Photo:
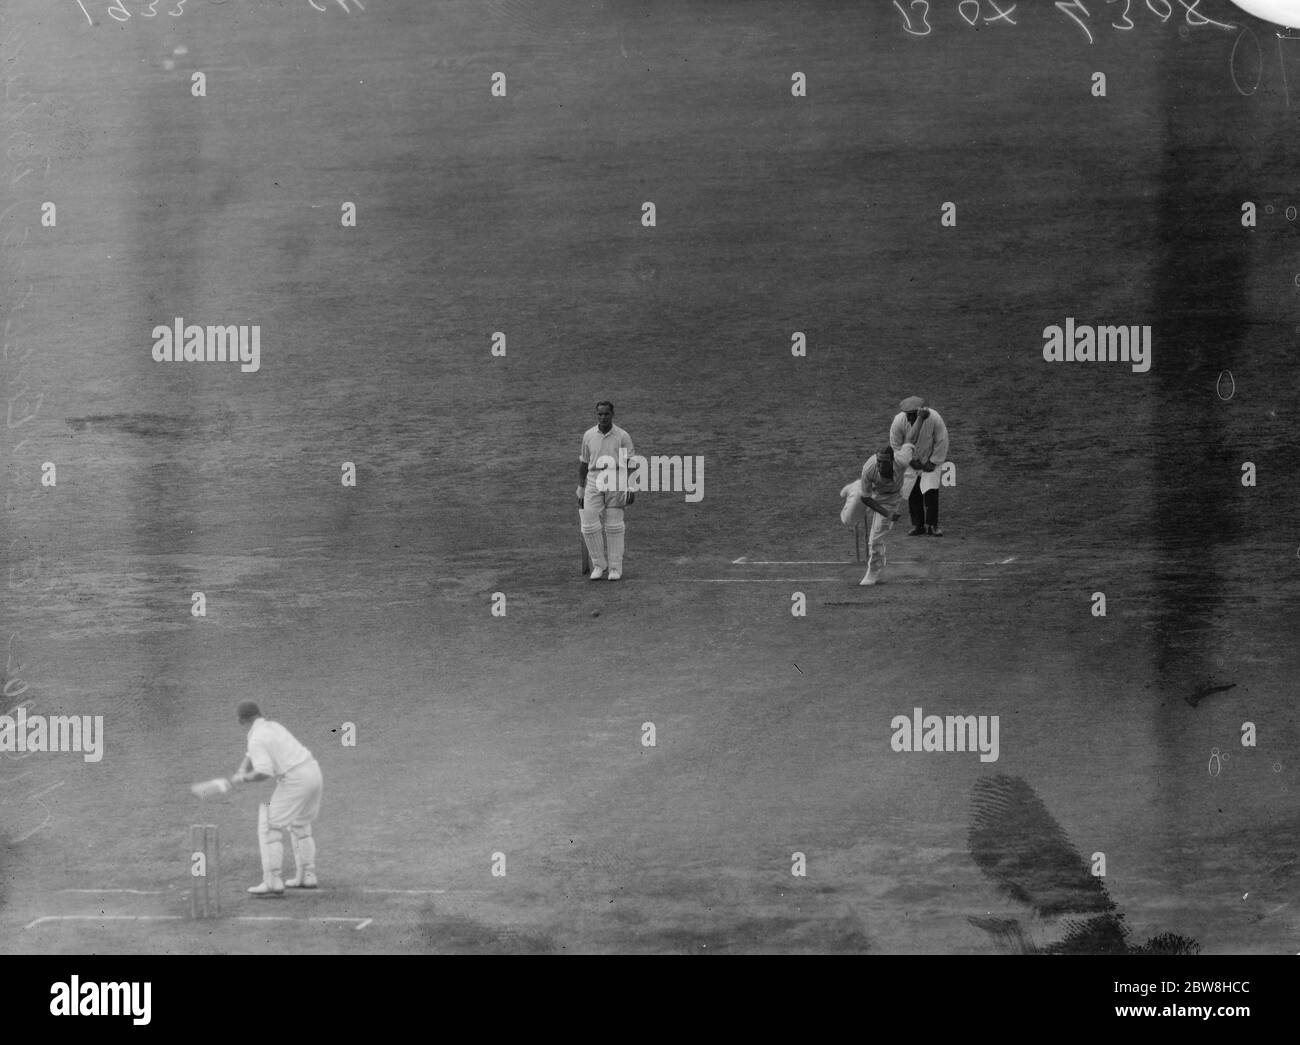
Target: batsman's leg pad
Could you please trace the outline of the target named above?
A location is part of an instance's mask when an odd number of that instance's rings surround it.
[[[582,537],[588,549],[588,553],[594,566],[604,569],[608,565],[606,555],[605,538],[601,522],[601,508],[585,508],[580,511]]]
[[[264,881],[272,888],[283,888],[281,874],[283,859],[283,845],[281,829],[270,824],[268,806],[262,803],[259,807],[259,839],[264,877]]]
[[[293,824],[289,827],[295,860],[295,878],[301,882],[304,871],[314,872],[315,868],[316,847],[312,833],[311,824]]]
[[[610,570],[621,570],[624,550],[626,528],[624,518],[624,510],[620,508],[607,508],[604,530]]]
[[[861,499],[862,493],[862,484],[860,479],[845,486],[840,492],[840,496],[846,499],[841,512],[841,520],[844,525],[854,527],[865,520],[868,509]]]

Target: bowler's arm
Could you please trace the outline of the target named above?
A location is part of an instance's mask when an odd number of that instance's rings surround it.
[[[863,503],[868,507],[879,514],[895,522],[900,518],[900,513],[896,511],[891,511],[872,498],[864,496]]]
[[[862,487],[863,491],[861,497],[863,504],[870,509],[882,515],[888,514],[881,504],[871,495],[874,493],[874,485],[866,474],[866,470],[864,467],[864,474],[862,478]]]

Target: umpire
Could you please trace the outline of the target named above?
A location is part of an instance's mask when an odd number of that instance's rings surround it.
[[[925,535],[943,537],[939,524],[938,502],[941,466],[947,461],[949,441],[946,425],[937,411],[928,407],[920,396],[911,396],[899,402],[900,411],[890,426],[890,444],[896,453],[906,443],[911,443],[915,450],[915,455],[908,473],[910,492],[908,496],[909,512],[912,525],[909,536]]]

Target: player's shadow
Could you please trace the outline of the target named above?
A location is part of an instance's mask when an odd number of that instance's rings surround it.
[[[1000,950],[1023,954],[1198,954],[1201,948],[1197,940],[1172,933],[1160,933],[1139,946],[1131,943],[1123,915],[1107,893],[1105,887],[1030,786],[1020,778],[1002,775],[976,781],[973,791],[969,850],[978,867],[1008,896],[1033,910],[1036,934],[1047,928],[1057,937],[1046,943],[1031,939],[1025,926],[1017,919],[970,917],[970,923],[992,935]]]

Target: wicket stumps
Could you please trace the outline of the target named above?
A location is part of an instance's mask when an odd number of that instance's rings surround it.
[[[194,919],[220,916],[219,834],[217,825],[192,825],[191,831],[191,912]]]
[[[867,534],[863,523],[857,523],[854,528],[855,546],[855,561],[860,563],[864,561],[864,555],[866,551]]]

